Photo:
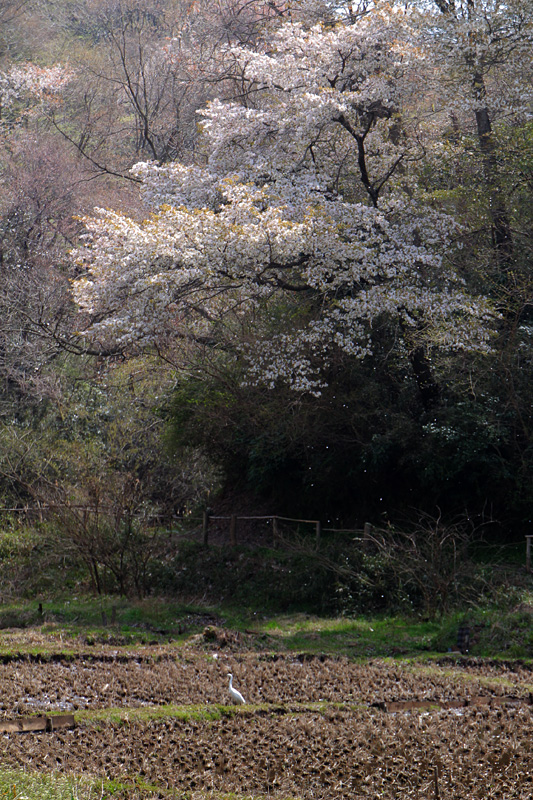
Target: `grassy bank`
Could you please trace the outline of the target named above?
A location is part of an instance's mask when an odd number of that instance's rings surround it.
[[[80,649],[91,652],[103,647],[141,649],[146,645],[175,648],[189,645],[222,648],[234,641],[247,648],[274,652],[303,652],[335,654],[357,659],[380,657],[421,658],[456,651],[458,628],[467,625],[470,632],[469,654],[476,657],[533,659],[533,593],[523,590],[513,594],[506,604],[477,606],[427,619],[419,615],[383,615],[326,617],[303,613],[271,614],[229,606],[209,606],[201,604],[185,604],[159,598],[136,601],[116,597],[57,599],[46,602],[20,601],[0,608],[0,657],[7,658],[17,653],[46,657],[55,654],[72,655]]]

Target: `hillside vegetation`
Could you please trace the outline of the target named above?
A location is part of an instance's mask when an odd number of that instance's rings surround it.
[[[138,0],[45,0],[39,3],[4,0],[0,8],[0,480],[2,603],[45,602],[59,594],[172,598],[328,615],[418,614],[427,619],[502,603],[502,611],[529,608],[524,538],[531,533],[532,474],[531,293],[533,159],[532,94],[533,7],[530,0],[389,3],[265,2],[158,0],[148,8]],[[274,516],[307,521],[280,525],[278,541],[262,523],[240,523],[236,544],[223,524],[211,525],[209,549],[202,536],[209,517]]]

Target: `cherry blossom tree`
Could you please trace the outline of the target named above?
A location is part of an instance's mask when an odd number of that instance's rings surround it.
[[[70,69],[60,64],[49,67],[41,67],[31,63],[26,63],[21,65],[11,65],[6,69],[0,71],[0,123],[11,125],[16,123],[26,116],[35,112],[37,108],[53,104],[63,88],[72,79],[72,73]]]
[[[271,387],[282,381],[299,391],[320,392],[331,353],[338,349],[359,360],[372,354],[373,338],[383,324],[396,327],[398,346],[409,359],[428,404],[433,390],[426,356],[428,348],[488,350],[493,311],[485,298],[473,296],[447,257],[459,233],[453,218],[428,204],[419,193],[413,166],[422,154],[417,140],[416,76],[427,57],[423,41],[406,13],[384,4],[352,18],[309,25],[305,19],[288,20],[260,46],[228,45],[224,51],[228,70],[241,87],[234,99],[212,101],[203,112],[204,165],[140,163],[133,174],[142,180],[144,200],[153,213],[143,223],[109,210],[86,220],[87,240],[73,255],[82,273],[74,285],[75,299],[90,322],[84,334],[103,351],[153,343],[172,332],[176,340],[218,344],[246,362],[246,380],[264,382]],[[269,330],[268,309],[286,307],[276,331]],[[243,341],[241,320],[254,317],[255,336]]]

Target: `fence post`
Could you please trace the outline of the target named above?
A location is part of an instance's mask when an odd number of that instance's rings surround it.
[[[321,533],[321,523],[320,521],[316,521],[316,548],[318,549],[320,543]]]
[[[273,542],[273,543],[277,545],[279,533],[278,528],[278,519],[275,515],[272,519]]]
[[[237,516],[233,514],[230,519],[230,542],[231,546],[236,546],[236,536],[237,520]]]
[[[208,529],[209,523],[210,511],[211,510],[207,509],[203,512],[202,529],[203,540],[203,544],[206,548],[208,545]]]

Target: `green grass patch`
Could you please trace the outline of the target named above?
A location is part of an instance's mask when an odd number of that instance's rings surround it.
[[[429,620],[419,617],[392,616],[347,618],[322,618],[304,614],[280,615],[255,624],[255,629],[267,635],[269,648],[274,651],[283,650],[344,655],[358,659],[377,657],[428,658],[456,651],[459,627],[467,625],[470,631],[470,655],[479,657],[528,660],[533,659],[533,593],[522,590],[510,593],[507,589],[504,597],[495,595],[490,605],[482,607],[474,606]]]
[[[93,800],[97,795],[97,785],[101,789],[101,782],[92,782],[57,774],[36,774],[22,770],[0,769],[0,800]]]
[[[138,776],[133,776],[129,779],[104,781],[101,786],[101,793],[97,800],[146,800],[166,798],[170,800],[266,800],[267,795],[249,795],[211,790],[175,790],[161,787],[147,782]],[[296,797],[286,796],[282,800],[300,800]]]
[[[182,603],[161,598],[138,601],[129,600],[123,597],[83,597],[42,603],[44,624],[51,630],[59,626],[65,634],[74,636],[91,631],[105,633],[111,628],[135,640],[140,640],[176,637],[190,624],[194,623],[192,616],[198,613],[198,608]]]
[[[392,617],[327,619],[299,614],[300,615],[279,616],[266,622],[260,629],[267,633],[271,644],[277,643],[288,650],[345,655],[357,658],[397,655],[402,656],[419,653],[427,653],[432,650],[434,641],[441,629],[441,623],[413,618]]]
[[[481,602],[430,619],[415,615],[388,615],[327,617],[303,613],[267,614],[240,607],[209,607],[182,603],[162,598],[134,601],[117,597],[76,597],[42,601],[42,612],[37,601],[23,601],[0,607],[0,658],[20,654],[46,659],[57,655],[72,659],[81,653],[96,653],[107,646],[134,652],[149,644],[178,651],[192,642],[195,648],[205,646],[206,658],[213,648],[224,647],[223,637],[218,641],[217,634],[240,634],[243,647],[272,652],[304,652],[346,656],[357,659],[377,657],[423,657],[455,650],[459,627],[466,624],[470,629],[470,655],[533,660],[533,590],[528,587],[505,584],[486,593]],[[208,627],[212,632],[212,638],[200,636]]]
[[[136,722],[148,723],[172,719],[185,722],[192,721],[204,721],[211,722],[235,716],[243,717],[272,715],[277,716],[281,713],[296,716],[302,713],[314,713],[323,714],[329,709],[334,708],[338,710],[353,709],[357,707],[353,704],[319,701],[311,703],[293,703],[289,705],[281,705],[263,703],[259,704],[248,704],[244,706],[226,705],[164,705],[155,707],[127,708],[116,707],[101,709],[77,711],[75,715],[76,722],[97,728],[106,723],[118,725],[125,725]]]
[[[103,597],[82,596],[70,598],[56,598],[43,602],[25,600],[0,606],[0,654],[7,654],[16,650],[37,654],[59,652],[66,655],[75,653],[81,645],[93,646],[108,645],[131,648],[148,644],[154,645],[185,641],[192,635],[203,629],[207,622],[218,621],[218,617],[208,609],[161,598],[136,601],[120,597]]]
[[[107,722],[115,724],[125,724],[136,721],[146,722],[167,719],[176,719],[186,721],[194,720],[199,721],[205,720],[213,721],[241,712],[241,708],[218,705],[162,705],[160,706],[150,706],[135,708],[126,708],[118,707],[90,710],[91,709],[77,711],[75,715],[77,721],[97,725],[102,722]]]

